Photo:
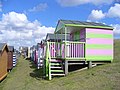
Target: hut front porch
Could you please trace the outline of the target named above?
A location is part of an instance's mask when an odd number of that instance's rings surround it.
[[[79,63],[84,64],[86,63],[85,58],[85,42],[77,42],[68,41],[64,42],[46,42],[46,44],[44,54],[45,55],[44,58],[45,58],[44,61],[44,73],[45,77],[47,77],[50,81],[52,77],[55,76],[64,76],[68,74],[68,65],[71,64],[77,64]]]
[[[47,42],[46,45],[46,50],[49,49],[48,52],[49,50],[50,54],[51,59],[55,59],[70,60],[85,60],[85,42],[80,42],[68,41],[64,41],[62,42]]]

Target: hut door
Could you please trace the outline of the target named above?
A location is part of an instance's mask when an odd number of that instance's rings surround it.
[[[74,41],[79,41],[80,39],[80,32],[75,32],[74,35]]]

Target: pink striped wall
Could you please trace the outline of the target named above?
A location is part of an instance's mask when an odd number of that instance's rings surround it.
[[[112,39],[110,38],[104,38],[100,37],[102,38],[90,38],[86,39],[86,44],[111,44],[109,45],[113,44],[113,37]],[[99,34],[113,34],[113,31],[112,30],[100,29],[96,29],[92,28],[94,29],[88,28],[86,28],[86,33],[90,33]]]
[[[100,55],[104,55],[102,56],[107,55],[113,55],[113,50],[111,49],[101,49],[103,50],[99,49],[87,49],[87,50],[86,54],[89,55],[93,56]]]
[[[86,32],[89,33],[90,33],[103,34],[113,34],[113,31],[112,30],[100,29],[88,28],[86,28]]]
[[[87,40],[87,44],[113,44],[113,39],[105,38],[91,38]]]
[[[86,49],[86,58],[88,54],[88,56],[91,56],[106,56],[104,55],[109,56],[113,56],[113,49],[112,48],[110,49],[102,49],[96,48],[98,49],[94,49],[90,48],[92,49],[88,48],[90,49]],[[86,39],[86,44],[92,44],[90,45],[95,44],[101,45],[99,44],[104,45],[113,45],[113,37],[112,39],[110,38],[104,38],[100,37],[102,38],[92,38]],[[113,31],[111,30],[101,29],[87,28],[86,29],[86,33],[100,34],[113,34]]]

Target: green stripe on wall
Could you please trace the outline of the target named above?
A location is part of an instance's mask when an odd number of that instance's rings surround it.
[[[86,55],[86,60],[89,61],[112,61],[113,57],[114,56],[105,56],[107,55],[103,56],[90,56]]]
[[[113,38],[113,35],[111,34],[98,34],[90,33],[86,33],[86,38]]]
[[[113,47],[113,45],[109,44],[111,45],[101,44],[86,44],[86,49],[112,49]]]

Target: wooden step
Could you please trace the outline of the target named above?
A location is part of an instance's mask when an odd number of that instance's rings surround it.
[[[65,72],[62,70],[51,70],[51,72]]]
[[[53,68],[58,69],[62,69],[62,67],[53,67],[53,66],[50,68],[55,69]]]
[[[62,65],[62,63],[51,63],[51,65]]]
[[[65,74],[50,74],[53,76],[65,76]]]
[[[49,61],[54,62],[63,62],[60,60],[52,59]]]

